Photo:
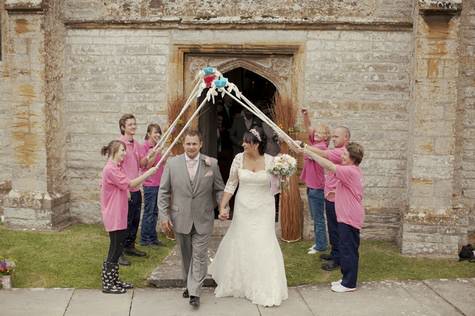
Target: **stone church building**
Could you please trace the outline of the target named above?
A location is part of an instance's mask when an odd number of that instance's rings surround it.
[[[139,140],[143,137],[148,123],[157,122],[165,128],[168,123],[168,103],[190,93],[195,73],[207,65],[215,67],[234,81],[240,81],[244,95],[256,95],[269,89],[310,110],[312,123],[323,122],[330,126],[345,125],[351,129],[352,139],[365,145],[364,161],[366,222],[363,237],[398,241],[403,254],[454,255],[461,244],[468,243],[475,231],[475,0],[436,1],[428,0],[225,0],[0,0],[1,53],[0,58],[0,212],[8,226],[47,229],[61,228],[73,222],[100,222],[99,197],[100,174],[106,160],[99,153],[101,146],[119,135],[118,120],[123,113],[131,112],[137,116]],[[302,128],[302,117],[298,114],[298,128]],[[302,186],[302,201],[307,198]]]

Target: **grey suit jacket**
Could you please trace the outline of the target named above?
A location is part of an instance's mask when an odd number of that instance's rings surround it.
[[[199,165],[192,185],[189,177],[184,154],[168,159],[161,178],[158,200],[159,217],[160,221],[171,220],[174,227],[175,232],[183,234],[189,234],[194,223],[196,231],[200,234],[211,234],[213,229],[214,217],[214,208],[220,202],[224,188],[224,184],[218,166],[216,159],[200,154]],[[209,165],[205,162],[209,160]]]

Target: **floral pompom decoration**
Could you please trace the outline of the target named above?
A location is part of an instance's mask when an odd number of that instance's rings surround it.
[[[281,178],[285,178],[289,177],[294,174],[294,173],[297,169],[297,162],[295,158],[287,154],[281,154],[283,155],[276,156],[274,159],[274,163],[273,167],[269,170],[270,173]]]
[[[10,275],[14,270],[16,266],[14,262],[10,260],[4,259],[2,260],[0,260],[0,275]]]

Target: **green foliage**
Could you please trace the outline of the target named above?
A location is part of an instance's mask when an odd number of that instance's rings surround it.
[[[463,262],[458,262],[458,258],[448,259],[439,259],[416,257],[408,257],[400,255],[398,247],[394,244],[389,242],[380,241],[362,240],[360,250],[360,257],[358,281],[396,280],[414,280],[448,278],[471,278],[475,277],[475,267],[473,263]],[[319,259],[319,254],[311,255],[307,255],[307,249],[311,246],[311,242],[299,242],[297,243],[283,243],[281,244],[284,255],[287,277],[289,286],[306,284],[325,283],[337,280],[341,278],[341,274],[339,270],[328,272],[319,268],[324,261]]]
[[[17,231],[9,230],[0,225],[0,257],[15,259],[16,267],[13,283],[15,287],[45,287],[100,288],[100,273],[103,261],[107,254],[109,243],[109,236],[100,225],[77,225],[60,232],[49,232]],[[168,254],[174,243],[167,240],[163,236],[160,240],[165,241],[166,246],[152,249],[148,247],[137,247],[148,252],[148,257],[142,258],[128,257],[132,262],[131,267],[121,267],[121,275],[123,279],[133,283],[138,287],[146,287],[146,279],[156,267]]]

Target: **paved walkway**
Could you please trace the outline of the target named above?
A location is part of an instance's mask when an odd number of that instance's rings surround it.
[[[398,282],[390,281],[363,283],[355,293],[332,293],[327,285],[294,287],[289,289],[289,298],[280,307],[266,308],[254,305],[245,299],[229,298],[215,298],[211,288],[205,288],[202,295],[201,306],[198,310],[193,310],[186,299],[181,298],[181,289],[160,289],[152,288],[136,289],[123,295],[102,294],[99,289],[24,289],[0,290],[0,316],[24,315],[33,316],[112,315],[116,316],[127,315],[148,316],[189,315],[243,315],[247,316],[260,315],[296,315],[300,316],[315,315],[365,315],[388,315],[463,315],[470,316],[475,315],[475,278],[473,279],[438,280]]]

